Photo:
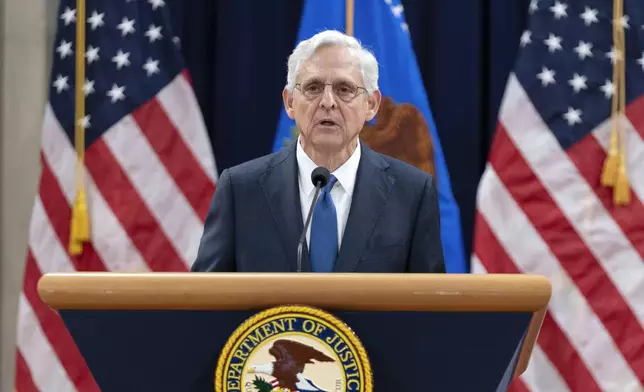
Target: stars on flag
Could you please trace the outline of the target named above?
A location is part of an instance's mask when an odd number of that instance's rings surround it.
[[[101,61],[101,54],[107,51],[107,58],[111,59],[113,69],[118,73],[104,80],[111,73],[102,71],[102,78],[92,76],[91,68],[86,69],[87,77],[82,86],[82,91],[86,99],[98,100],[104,100],[114,105],[126,101],[127,83],[138,76],[132,76],[131,71],[124,72],[134,64],[138,70],[149,79],[162,72],[160,62],[155,56],[147,57],[146,62],[131,55],[132,50],[127,42],[117,43],[118,39],[112,44],[103,44],[103,41],[93,41],[92,34],[96,34],[108,25],[110,19],[106,17],[106,13],[99,9],[94,9],[86,19],[87,27],[87,45],[84,55],[87,67],[94,67]],[[125,40],[129,39],[137,32],[137,19],[128,13],[120,15],[117,21],[111,26],[106,27],[118,30],[115,34]],[[75,41],[75,31],[72,30],[60,38],[55,48],[57,54],[60,59],[66,61],[74,61]],[[73,75],[68,73],[70,68],[73,72],[74,64],[70,62],[68,70],[58,73],[52,83],[52,92],[59,94],[73,89],[74,84]],[[145,41],[156,45],[165,38],[163,32],[163,26],[152,23],[143,33]],[[60,14],[61,25],[68,26],[76,23],[77,16],[76,9],[68,7]],[[75,121],[84,130],[92,127],[91,104],[85,108],[90,110],[81,118]],[[157,10],[166,5],[165,0],[146,0],[152,10]],[[176,46],[180,45],[179,37],[173,36],[169,37]],[[97,42],[101,42],[100,48]]]
[[[121,36],[124,37],[134,32],[135,30],[134,26],[135,22],[134,18],[131,20],[126,17],[124,17],[119,25],[117,25],[117,29],[121,30]]]
[[[564,119],[567,121],[569,126],[575,126],[573,125],[578,124],[582,123],[581,117],[582,111],[579,109],[575,109],[571,107],[569,107],[567,112],[563,115]]]
[[[66,7],[65,11],[62,13],[60,19],[64,21],[65,26],[67,26],[71,23],[76,21],[76,9],[71,9],[68,7]]]
[[[560,19],[563,17],[567,17],[567,4],[556,1],[554,5],[548,9],[554,14],[555,19]]]
[[[524,47],[529,44],[532,43],[531,38],[532,33],[528,30],[527,30],[523,32],[520,38],[520,46],[523,47]]]
[[[579,41],[579,45],[578,46],[574,48],[574,50],[578,55],[580,59],[580,60],[584,60],[587,57],[592,57],[593,55],[592,51],[593,45],[592,43],[588,43],[583,41]]]
[[[60,44],[56,49],[56,51],[60,54],[60,58],[63,59],[72,54],[73,50],[71,49],[72,43],[73,42],[67,42],[66,40],[62,40]]]
[[[544,66],[542,69],[542,72],[537,75],[538,79],[540,79],[544,87],[549,85],[550,84],[555,84],[555,71],[548,68]]]
[[[79,126],[83,129],[87,129],[91,127],[90,118],[91,120],[91,115],[87,114],[86,115],[79,119],[78,122]]]
[[[523,31],[519,40],[520,50],[543,50],[531,45],[535,42],[542,42],[547,53],[551,54],[533,73],[543,88],[557,85],[557,75],[559,71],[561,80],[565,80],[573,97],[579,97],[583,94],[593,90],[601,94],[605,99],[610,100],[616,91],[612,80],[612,65],[621,60],[632,61],[639,65],[635,68],[644,70],[644,52],[635,56],[631,53],[624,53],[614,46],[601,46],[599,41],[593,43],[597,28],[601,28],[602,23],[618,24],[624,28],[626,35],[628,30],[632,28],[633,20],[626,14],[612,21],[610,15],[602,15],[595,7],[583,6],[583,12],[569,6],[570,1],[558,0],[545,6],[541,0],[530,0],[529,14],[541,13],[541,17],[556,21],[560,21],[549,27],[550,31],[540,31],[535,25]],[[560,113],[570,127],[583,123],[583,106],[577,107],[572,101],[572,106]],[[599,61],[605,62],[605,69],[611,72],[598,78],[596,73],[587,73],[585,67],[593,67],[595,63],[585,63],[571,62],[570,53],[578,62]],[[569,20],[565,23],[576,23],[582,27],[574,31],[558,27],[565,20]],[[578,14],[579,20],[570,17]],[[573,36],[577,45],[570,42]],[[612,37],[608,44],[612,43]],[[644,30],[644,25],[640,27]]]
[[[86,79],[83,88],[84,94],[86,97],[95,92],[95,90],[94,86],[95,82],[92,80],[90,80]]]
[[[620,21],[619,22],[624,29],[628,29],[630,28],[629,21],[629,16],[627,15],[623,15],[620,19]]]
[[[113,84],[111,89],[107,92],[107,94],[111,99],[111,103],[115,103],[125,98],[124,92],[125,88],[125,86],[118,86],[117,84]]]
[[[99,59],[99,57],[98,53],[100,49],[100,48],[89,45],[89,46],[85,54],[86,59],[88,64],[91,64]]]
[[[148,0],[148,3],[151,4],[153,10],[156,10],[157,8],[165,6],[165,4],[164,0]]]
[[[61,93],[63,91],[68,89],[69,87],[68,80],[68,76],[63,76],[59,74],[58,74],[55,81],[54,80],[53,85],[55,88],[57,93]]]
[[[120,48],[117,53],[112,59],[112,61],[116,63],[116,67],[120,70],[123,66],[129,66],[130,62],[129,58],[130,54],[129,52],[124,53]]]
[[[598,23],[599,22],[597,17],[598,13],[598,9],[592,9],[588,7],[585,7],[585,11],[579,16],[584,20],[584,24],[587,26],[591,26],[593,22],[594,23]]]
[[[555,34],[550,33],[549,36],[544,42],[548,47],[549,53],[553,53],[558,50],[562,50],[562,46],[561,44],[562,38],[554,35]]]
[[[604,84],[600,88],[601,91],[604,92],[605,96],[607,99],[611,98],[614,93],[614,85],[611,80],[606,80]]]
[[[160,26],[150,25],[149,29],[146,31],[145,36],[149,38],[150,42],[154,42],[162,38],[162,36],[161,32],[162,26]]]
[[[538,11],[538,0],[531,0],[529,7],[529,13],[532,14],[537,11]]]
[[[148,78],[154,74],[159,72],[159,61],[157,60],[153,60],[149,57],[147,61],[142,67],[146,70]]]
[[[99,26],[103,26],[104,24],[103,17],[104,19],[104,13],[100,13],[99,15],[95,9],[92,14],[87,20],[87,21],[90,25],[92,30],[96,30]]]
[[[612,45],[610,52],[606,53],[606,57],[610,59],[612,64],[615,64],[616,61],[621,60],[622,60],[623,56],[621,51],[613,46]]]
[[[575,73],[574,74],[573,78],[568,81],[568,82],[575,92],[576,93],[577,93],[583,89],[587,89],[587,84],[586,86],[587,78],[588,77]]]

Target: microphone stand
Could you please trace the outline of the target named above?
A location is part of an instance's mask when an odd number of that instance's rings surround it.
[[[306,239],[306,234],[308,230],[314,207],[318,197],[321,190],[321,181],[318,181],[316,184],[315,194],[309,210],[305,224],[300,238],[298,242],[297,253],[297,272],[302,272],[302,257],[303,245]]]

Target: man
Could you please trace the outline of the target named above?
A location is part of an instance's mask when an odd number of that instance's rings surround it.
[[[315,205],[301,258],[301,270],[307,272],[445,272],[441,242],[437,194],[433,177],[399,160],[376,153],[360,142],[359,135],[364,124],[376,116],[382,96],[378,89],[378,65],[375,57],[353,38],[336,31],[324,31],[299,44],[289,58],[287,84],[283,92],[284,109],[300,130],[297,141],[277,152],[222,171],[207,219],[193,271],[285,272],[298,270],[298,242],[315,193],[311,175],[316,166],[326,167],[331,174],[328,185],[323,188]]]

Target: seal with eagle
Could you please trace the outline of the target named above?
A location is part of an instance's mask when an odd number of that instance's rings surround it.
[[[318,387],[310,380],[304,377],[302,374],[306,364],[314,364],[313,360],[320,362],[334,362],[334,359],[321,352],[314,348],[296,341],[285,339],[277,339],[268,351],[276,360],[267,364],[252,366],[248,369],[250,373],[261,373],[273,376],[277,385],[281,388],[287,388],[292,391],[305,392],[327,392]]]

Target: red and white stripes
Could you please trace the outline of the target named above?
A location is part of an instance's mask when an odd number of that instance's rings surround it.
[[[117,123],[87,149],[85,177],[92,239],[79,257],[70,257],[67,251],[72,204],[75,193],[75,151],[50,106],[46,107],[41,151],[42,171],[38,195],[34,204],[30,226],[28,256],[19,309],[16,384],[16,391],[99,391],[97,386],[59,316],[39,299],[36,289],[37,280],[47,272],[86,271],[110,271],[129,272],[152,271],[186,271],[195,258],[205,219],[215,188],[217,176],[215,161],[201,114],[187,76],[184,72],[179,75],[153,99]]]
[[[545,275],[553,284],[553,295],[530,366],[515,388],[533,391],[640,391],[644,388],[644,212],[642,206],[644,176],[635,174],[644,161],[644,119],[636,107],[644,107],[641,100],[627,111],[626,127],[632,199],[629,207],[615,207],[612,203],[612,190],[601,187],[599,181],[611,130],[610,123],[603,124],[568,150],[564,150],[536,111],[515,75],[511,75],[506,89],[497,130],[487,166],[479,187],[474,245],[473,272],[531,273]]]

